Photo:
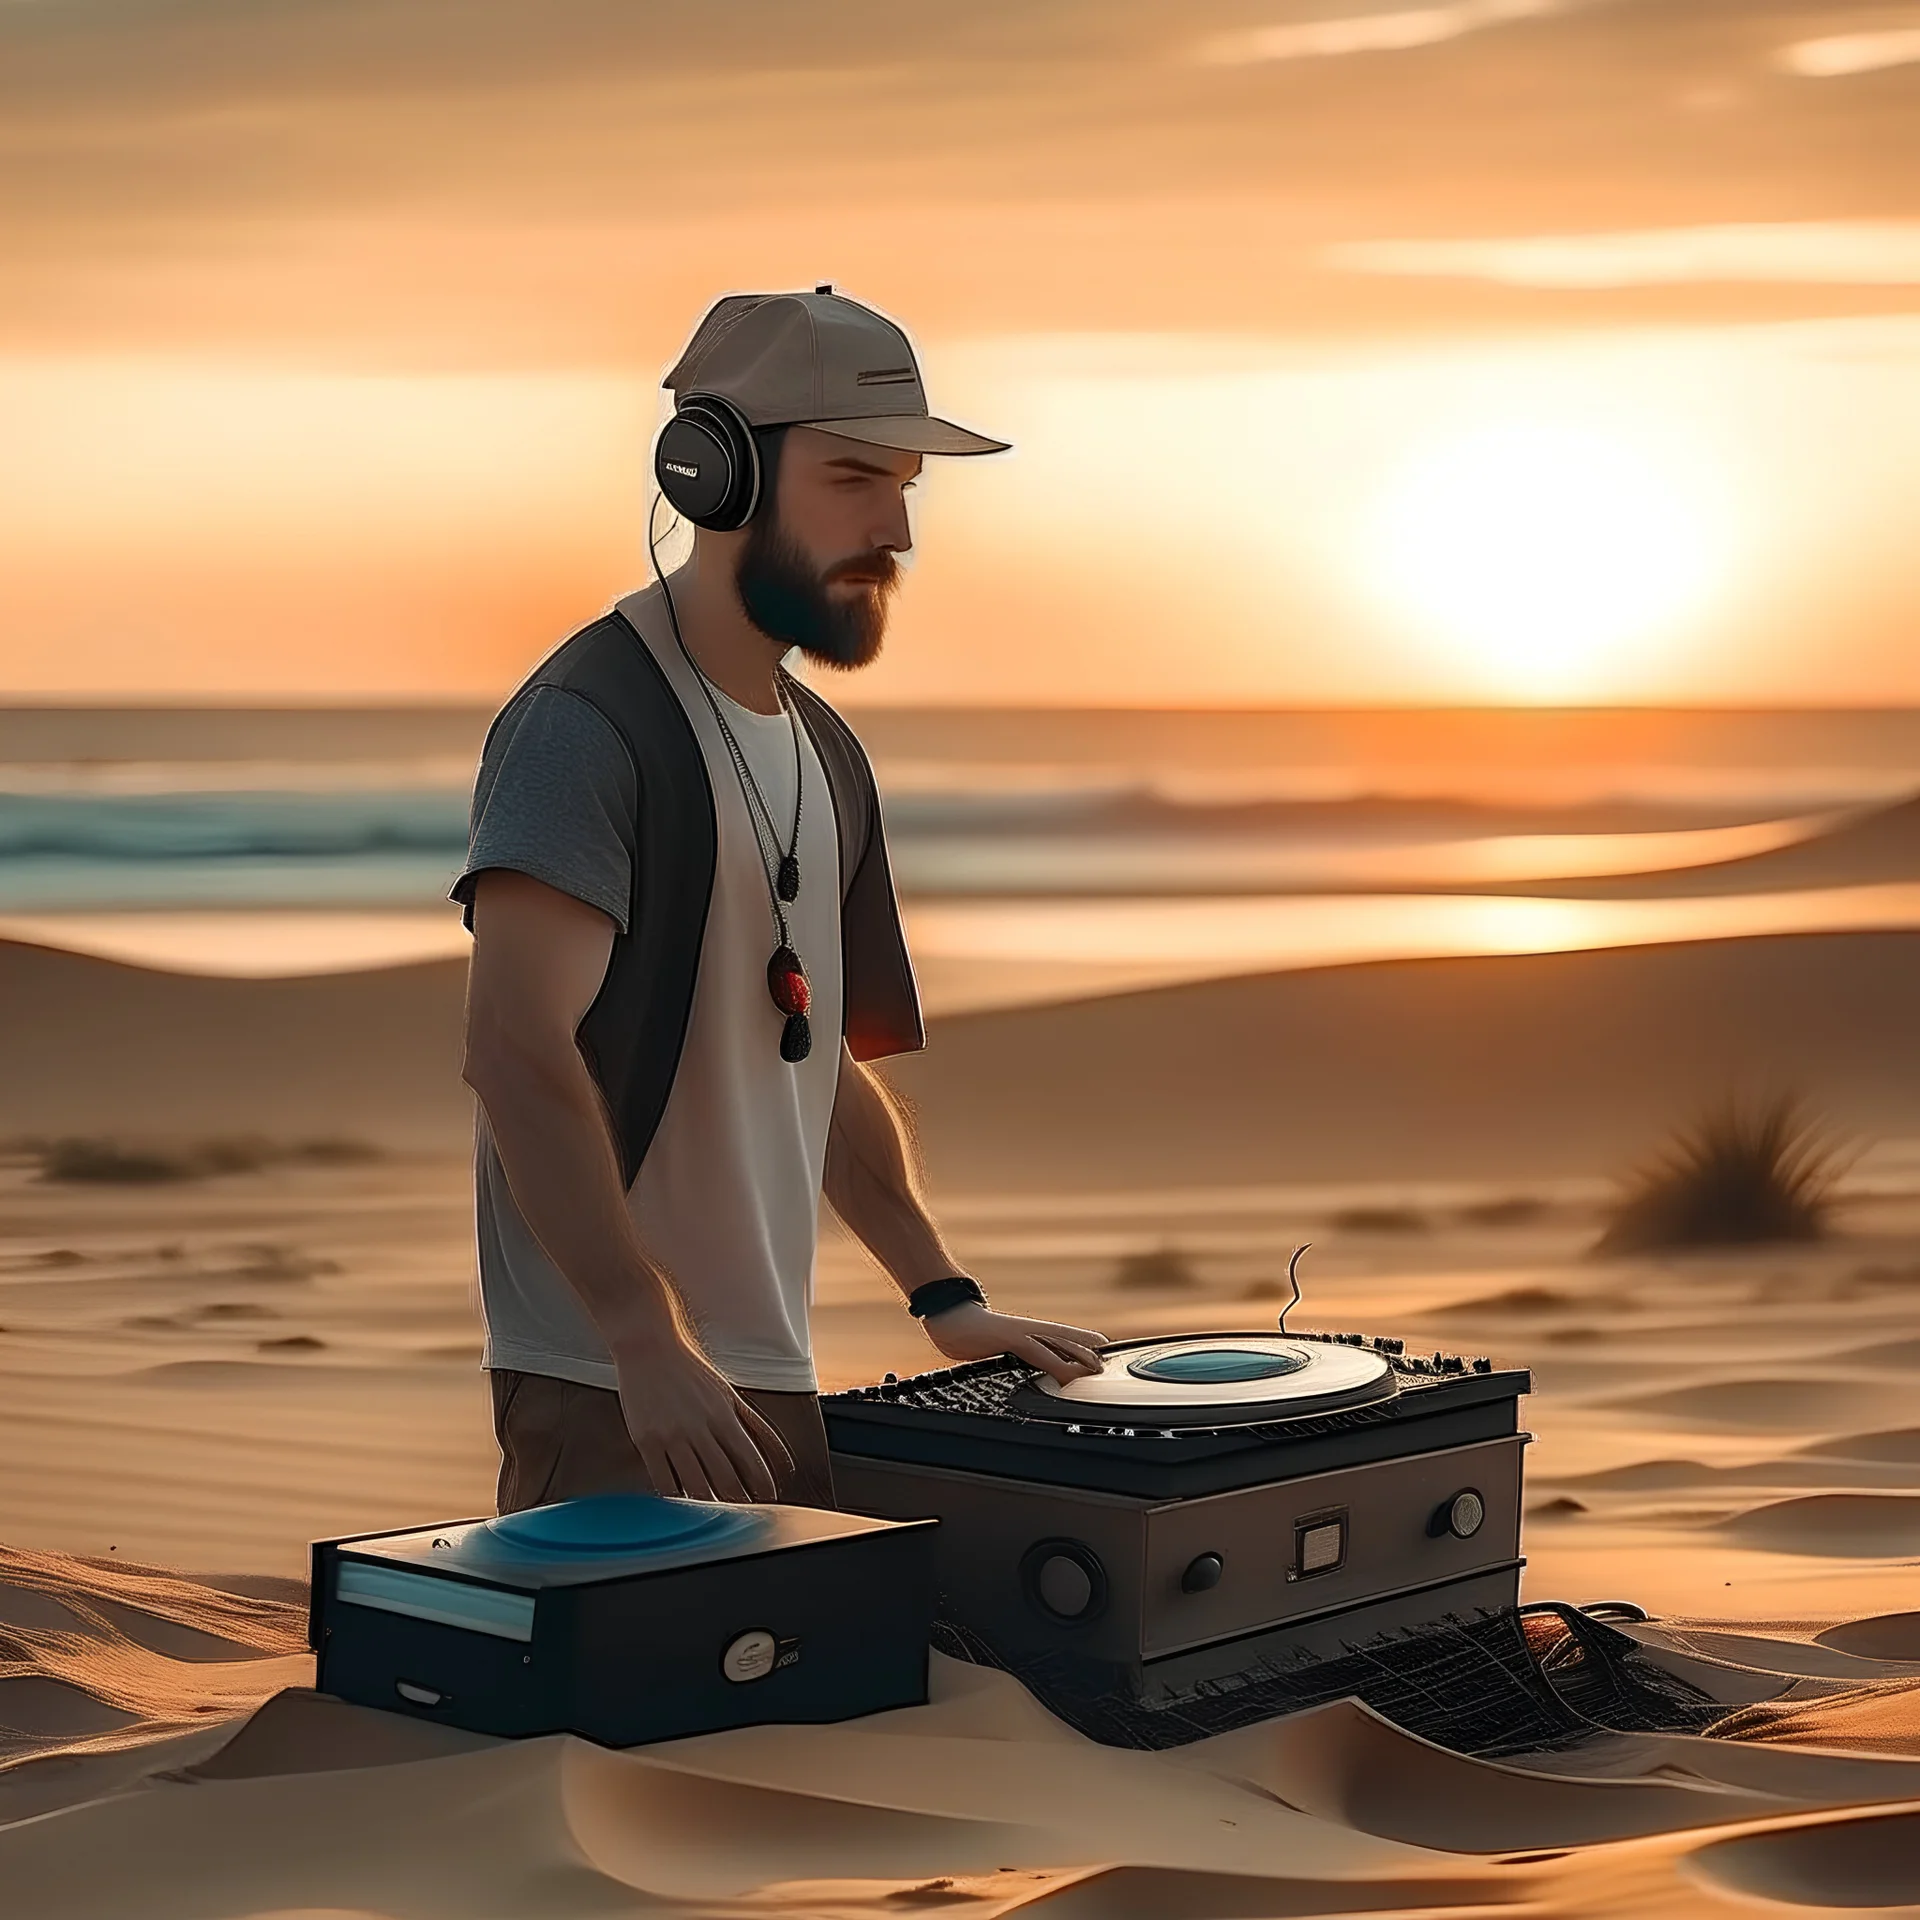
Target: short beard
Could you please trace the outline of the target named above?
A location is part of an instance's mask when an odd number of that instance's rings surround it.
[[[854,670],[869,664],[881,652],[891,597],[899,585],[899,567],[893,553],[882,548],[837,562],[823,570],[817,569],[771,515],[752,521],[736,572],[736,591],[749,623],[778,645],[801,650],[811,661],[836,670]],[[846,573],[874,574],[878,582],[848,602],[836,602],[827,591],[831,582]]]

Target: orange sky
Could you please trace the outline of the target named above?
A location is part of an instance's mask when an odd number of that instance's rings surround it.
[[[672,11],[599,0],[59,2],[0,13],[0,693],[87,698],[490,694],[640,573],[639,504],[659,371],[714,292],[827,278],[901,315],[919,339],[936,403],[1016,440],[1014,456],[933,475],[896,632],[862,699],[1175,703],[1502,699],[1920,701],[1920,569],[1905,512],[1920,472],[1920,8],[1471,0],[1416,7],[1034,0],[951,9],[755,0]],[[1598,620],[1594,596],[1678,553],[1690,586]],[[1541,574],[1532,599],[1487,610],[1495,589],[1503,545]],[[1484,444],[1525,455],[1487,481]],[[1394,505],[1437,499],[1425,530]],[[1589,536],[1541,557],[1570,520]]]

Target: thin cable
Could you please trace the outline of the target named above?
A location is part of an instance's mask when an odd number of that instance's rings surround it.
[[[796,712],[784,684],[784,668],[776,668],[776,693],[792,730],[795,761],[795,809],[791,842],[782,857],[777,827],[744,753],[718,703],[712,683],[684,640],[671,587],[657,557],[655,525],[660,495],[649,506],[647,541],[650,566],[663,592],[676,645],[695,676],[729,754],[747,807],[779,943],[784,948],[791,948],[790,930],[777,879],[784,865],[794,866],[797,896],[797,852],[803,804],[803,760]]]

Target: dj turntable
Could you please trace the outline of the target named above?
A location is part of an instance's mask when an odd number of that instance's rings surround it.
[[[930,1521],[901,1523],[789,1506],[748,1507],[632,1494],[587,1497],[488,1520],[318,1542],[314,1547],[310,1628],[320,1690],[357,1702],[503,1736],[571,1731],[614,1747],[767,1721],[821,1722],[925,1701],[933,1583]]]
[[[935,1547],[943,1610],[966,1640],[1017,1671],[1064,1663],[1147,1706],[1260,1671],[1325,1660],[1388,1638],[1513,1609],[1518,1599],[1522,1452],[1517,1406],[1530,1375],[1455,1355],[1408,1355],[1399,1339],[1266,1330],[1125,1341],[1106,1348],[1102,1372],[1063,1385],[1007,1359],[976,1362],[823,1398],[841,1504],[860,1513],[941,1520]]]

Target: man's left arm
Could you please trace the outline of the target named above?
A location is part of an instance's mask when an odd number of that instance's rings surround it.
[[[825,1168],[824,1193],[837,1215],[869,1250],[903,1293],[961,1273],[924,1202],[916,1155],[906,1117],[895,1096],[843,1047]],[[949,1359],[960,1361],[1010,1354],[1064,1382],[1097,1371],[1104,1336],[1090,1330],[996,1312],[984,1304],[964,1302],[927,1317],[923,1323],[933,1344]]]

